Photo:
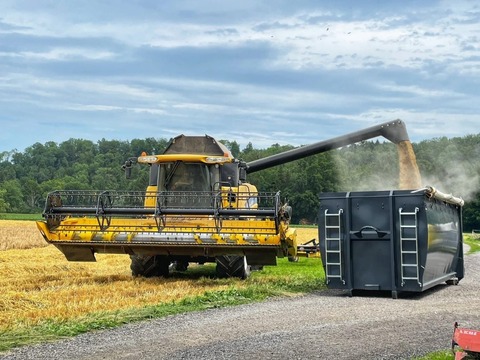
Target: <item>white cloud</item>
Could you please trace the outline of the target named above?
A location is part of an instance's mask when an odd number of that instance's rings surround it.
[[[421,68],[427,62],[447,62],[454,66],[466,57],[479,55],[479,48],[472,40],[478,39],[477,24],[464,21],[468,14],[446,14],[440,6],[429,14],[419,14],[425,16],[423,21],[410,22],[406,16],[399,16],[349,21],[339,17],[323,22],[311,23],[310,18],[325,17],[325,12],[301,13],[281,18],[265,15],[264,19],[237,20],[228,27],[223,24],[206,24],[177,21],[173,22],[148,20],[140,22],[127,20],[96,22],[75,22],[56,17],[46,12],[15,12],[4,15],[3,21],[20,29],[15,32],[38,36],[82,38],[92,38],[105,37],[133,47],[146,46],[166,48],[189,47],[236,47],[254,42],[258,42],[280,50],[274,66],[293,69],[320,68],[334,69],[341,68],[354,69],[397,66],[411,68]],[[24,56],[35,56],[47,59],[58,59],[82,55],[82,49],[57,48],[44,53],[25,52]],[[110,58],[115,55],[108,51],[87,51],[86,58],[101,59]],[[475,62],[466,67],[472,71],[479,71]],[[465,44],[473,45],[465,50]]]
[[[352,120],[364,123],[368,122],[373,123],[377,122],[381,119],[401,119],[406,123],[409,134],[412,141],[419,141],[426,138],[445,137],[460,137],[466,134],[476,134],[480,133],[480,116],[476,114],[452,113],[437,113],[434,111],[418,111],[400,108],[396,109],[373,109],[353,117]]]
[[[432,98],[441,97],[461,97],[463,94],[447,89],[431,89],[423,87],[420,85],[400,85],[392,83],[374,84],[374,86],[381,91],[396,92],[394,93],[404,94],[412,96],[419,96],[423,98],[427,98],[434,97]]]
[[[20,55],[22,57],[29,57],[33,59],[50,60],[60,61],[65,60],[70,60],[74,59],[79,60],[100,60],[111,59],[115,57],[115,54],[109,51],[99,51],[90,49],[70,48],[57,48],[47,52],[21,52]]]
[[[0,33],[6,41],[0,44],[0,96],[2,124],[35,128],[24,145],[44,140],[57,129],[56,136],[131,137],[152,136],[152,126],[156,136],[166,137],[188,132],[199,133],[210,131],[212,136],[239,141],[243,146],[252,141],[257,148],[276,143],[298,145],[307,144],[400,117],[407,123],[411,136],[415,141],[435,136],[460,136],[467,133],[477,133],[479,106],[477,87],[480,73],[480,52],[477,15],[474,2],[443,2],[410,11],[406,6],[385,15],[376,9],[370,13],[336,9],[323,10],[317,1],[305,7],[290,4],[288,9],[258,12],[254,0],[233,5],[192,2],[172,5],[171,12],[148,15],[144,9],[138,10],[136,5],[119,5],[112,14],[87,11],[76,13],[58,2],[47,8],[43,2],[25,3],[14,1],[0,3]],[[0,138],[6,150],[13,146],[9,137],[18,130],[7,126]],[[165,10],[166,5],[152,1],[151,7]],[[64,129],[64,124],[79,127],[74,130]],[[39,118],[47,120],[38,125],[33,125]]]

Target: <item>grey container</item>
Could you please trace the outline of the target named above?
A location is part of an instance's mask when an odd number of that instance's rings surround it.
[[[351,296],[354,290],[371,290],[390,291],[393,298],[397,298],[399,292],[421,292],[441,283],[456,284],[464,277],[462,222],[462,206],[435,199],[427,191],[394,190],[384,191],[326,193],[320,195],[319,226],[320,249],[328,288],[348,290]]]

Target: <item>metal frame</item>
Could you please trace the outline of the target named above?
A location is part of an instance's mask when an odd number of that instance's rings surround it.
[[[419,266],[418,241],[418,216],[419,208],[416,206],[414,212],[404,212],[403,208],[399,208],[399,220],[400,232],[399,236],[400,240],[400,257],[401,279],[401,286],[404,286],[406,280],[416,280],[419,286],[423,286],[420,281]],[[413,253],[415,256],[415,263],[410,262],[410,263],[404,261],[404,255],[408,255]],[[405,276],[405,268],[415,268],[415,277],[411,276]],[[414,229],[414,237],[408,237],[404,236],[404,229]],[[407,217],[413,217],[413,224],[405,224],[404,220]],[[405,250],[405,248],[408,243],[414,244],[414,250]]]
[[[325,228],[325,272],[327,284],[329,283],[331,278],[338,278],[345,285],[345,281],[343,277],[342,258],[343,253],[342,250],[341,222],[341,214],[343,214],[343,209],[339,209],[338,213],[332,214],[328,214],[328,209],[326,209],[324,215],[325,213],[325,220],[324,224]],[[333,267],[337,266],[339,270],[339,274],[337,275],[329,274],[329,268],[333,266]],[[337,225],[327,225],[329,218],[334,218],[338,219]],[[327,245],[331,242],[338,243],[338,249],[332,249]],[[331,233],[334,229],[338,231],[338,237],[329,236],[329,229]],[[338,261],[330,262],[329,256],[334,254],[336,255]]]
[[[250,224],[254,228],[256,233],[261,233],[262,229],[258,225],[258,221],[269,220],[274,221],[275,229],[266,228],[264,233],[278,233],[280,210],[280,192],[274,193],[258,192],[254,196],[258,198],[259,208],[240,207],[229,204],[227,209],[222,202],[226,192],[219,191],[211,192],[192,191],[188,192],[163,191],[159,192],[121,191],[56,191],[48,194],[43,215],[51,230],[58,230],[59,225],[67,230],[90,231],[125,231],[126,226],[130,232],[152,231],[150,223],[143,227],[139,221],[136,226],[126,225],[126,220],[139,219],[151,219],[156,225],[155,231],[160,232],[169,225],[180,227],[178,220],[181,216],[183,220],[205,218],[213,221],[212,230],[217,233],[221,232],[225,221],[237,219],[242,220],[258,220],[256,225],[251,222],[239,223],[242,229],[248,232]],[[95,218],[97,225],[81,222],[68,224],[61,221],[68,217],[75,218]],[[243,198],[247,199],[253,195],[249,192],[235,192],[236,199]],[[145,198],[155,198],[155,203],[150,207],[145,207]],[[183,227],[188,228],[188,221],[183,221]],[[123,218],[125,225],[120,225]]]

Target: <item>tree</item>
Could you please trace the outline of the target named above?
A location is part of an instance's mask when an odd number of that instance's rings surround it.
[[[231,153],[234,158],[238,158],[240,154],[240,146],[236,141],[220,140],[218,141],[223,144],[229,149]]]
[[[6,212],[22,212],[26,210],[26,206],[23,198],[22,187],[19,181],[15,179],[16,180],[10,180],[3,182],[0,186],[0,190],[4,191],[3,199],[7,206]]]
[[[47,194],[53,191],[58,190],[63,190],[65,187],[64,179],[53,179],[41,183],[40,185],[39,183],[40,190],[42,194],[42,198],[46,198]]]
[[[147,139],[133,139],[130,144],[130,150],[129,157],[140,156],[142,152],[146,152],[148,154],[159,154],[163,153],[168,143],[166,139],[145,138]]]
[[[122,175],[123,175],[120,168],[108,168],[107,167],[98,169],[92,179],[92,187],[96,190],[114,190],[122,188],[118,186],[120,180],[123,179]]]
[[[254,150],[253,145],[250,141],[242,151],[242,154],[245,155],[253,151]]]
[[[98,152],[97,147],[92,141],[81,139],[76,139],[73,138],[61,143],[59,147],[62,150],[69,165],[70,166],[74,164],[87,164],[91,162],[94,158]]]
[[[15,165],[8,161],[4,161],[0,163],[0,182],[10,180],[16,179],[17,177],[16,171],[15,169]]]
[[[466,202],[463,213],[463,221],[464,231],[469,232],[473,230],[480,230],[480,193],[478,193],[473,201]]]
[[[28,178],[27,180],[22,182],[23,193],[24,195],[24,200],[28,209],[32,212],[38,209],[39,204],[40,199],[41,201],[41,191],[40,187],[36,181],[32,178]]]
[[[5,199],[5,196],[7,191],[4,189],[0,189],[0,213],[4,213],[8,211],[9,205]]]

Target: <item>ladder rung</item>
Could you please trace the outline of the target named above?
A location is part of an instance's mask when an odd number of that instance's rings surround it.
[[[416,267],[419,265],[415,263],[411,263],[413,264],[404,264],[401,266],[406,267]]]
[[[339,250],[326,250],[326,252],[327,254],[332,253],[341,253],[341,251]]]
[[[418,226],[414,225],[400,225],[401,228],[415,228]]]
[[[416,251],[415,251],[411,250],[413,251],[402,250],[401,253],[404,254],[415,254],[418,252]]]
[[[417,238],[401,238],[401,241],[417,241]]]
[[[416,277],[403,277],[403,280],[418,280],[418,278]]]

